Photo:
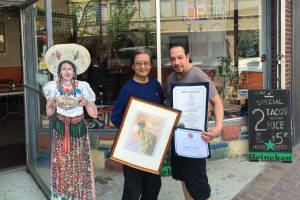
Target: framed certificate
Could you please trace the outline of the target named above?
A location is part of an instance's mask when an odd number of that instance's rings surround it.
[[[202,82],[200,83],[185,83],[173,84],[171,85],[172,97],[172,107],[182,111],[181,116],[179,120],[178,127],[175,131],[174,142],[176,155],[185,157],[196,158],[203,158],[210,157],[210,150],[209,145],[202,140],[201,136],[202,130],[207,130],[207,122],[208,102],[209,82]]]
[[[209,82],[202,82],[200,83],[185,83],[173,84],[171,85],[172,97],[172,107],[176,109],[181,110],[182,112],[179,122],[179,126],[181,127],[199,130],[207,130],[207,120],[208,104],[208,100]]]
[[[147,101],[134,97],[130,97],[121,125],[119,129],[110,155],[110,159],[144,171],[156,174],[160,174],[160,171],[163,165],[163,162],[169,147],[173,132],[177,124],[181,114],[181,111]]]

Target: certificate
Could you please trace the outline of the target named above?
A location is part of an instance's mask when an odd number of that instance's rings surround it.
[[[202,140],[201,135],[202,131],[190,129],[186,129],[178,128],[175,131],[175,136],[174,134],[175,142],[175,151],[178,156],[188,157],[193,158],[207,158],[209,155],[209,145]]]
[[[181,84],[172,84],[172,88],[173,108],[183,111],[179,120],[179,124],[184,124],[183,128],[187,128],[201,130],[206,130],[207,115],[208,99],[208,82],[203,83]]]

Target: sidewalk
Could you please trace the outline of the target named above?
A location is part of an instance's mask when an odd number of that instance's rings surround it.
[[[212,161],[208,160],[207,167],[208,174],[211,187],[213,200],[230,200],[246,186],[270,164],[262,162],[249,162],[246,156],[241,156],[241,157]],[[23,167],[15,170],[0,173],[0,200],[46,200],[43,194],[35,183],[30,175],[26,171],[27,168]],[[117,200],[121,199],[124,180],[123,173],[116,171],[95,171],[95,183],[97,200],[111,200],[113,199]],[[180,182],[173,180],[171,176],[164,176],[162,179],[162,187],[159,195],[158,200],[184,200]]]
[[[245,188],[238,194],[232,200],[299,200],[300,198],[300,143],[293,150],[294,154],[293,163],[288,163],[274,162],[266,169],[264,173],[258,176]]]
[[[267,162],[249,162],[247,157],[243,156],[221,160],[212,161],[208,160],[207,168],[209,180],[212,190],[212,200],[267,200],[293,200],[300,199],[300,143],[294,150],[294,154],[293,163]],[[0,172],[0,188],[1,200],[46,200],[43,194],[35,183],[30,175],[26,171],[25,166],[12,171]],[[122,172],[112,171],[95,171],[95,180],[97,200],[109,200],[113,199],[117,200],[121,198],[124,180]],[[162,186],[158,200],[184,200],[181,187],[181,183],[173,180],[169,175],[162,178]]]
[[[259,174],[266,169],[269,164],[265,162],[257,163],[249,162],[246,156],[243,156],[235,158],[230,158],[222,160],[208,161],[207,166],[207,171],[209,179],[210,184],[212,189],[212,196],[213,200],[229,200],[233,198],[236,194],[246,186]],[[95,174],[96,186],[96,192],[98,199],[105,200],[117,199],[121,199],[123,186],[124,181],[123,174],[119,172],[98,172]],[[158,200],[184,200],[184,198],[181,187],[181,182],[173,180],[171,176],[162,177],[162,186],[161,190],[159,194]]]

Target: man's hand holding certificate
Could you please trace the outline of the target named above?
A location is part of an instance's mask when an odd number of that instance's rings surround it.
[[[209,149],[208,145],[201,137],[202,131],[198,130],[179,128],[178,127],[175,131],[175,136],[174,134],[175,142],[175,149],[176,153],[180,156],[196,158],[204,158],[208,157],[209,153]]]

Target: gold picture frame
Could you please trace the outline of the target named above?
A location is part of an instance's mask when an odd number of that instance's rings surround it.
[[[110,155],[110,159],[132,167],[138,169],[156,174],[160,174],[160,171],[163,165],[163,162],[169,148],[173,133],[181,114],[181,111],[161,105],[150,102],[131,96],[126,109],[121,125],[119,129]]]

